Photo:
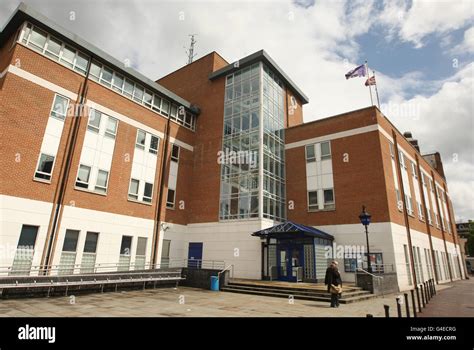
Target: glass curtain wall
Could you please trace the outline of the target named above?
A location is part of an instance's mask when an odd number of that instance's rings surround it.
[[[221,168],[220,220],[237,219],[243,219],[264,217],[280,221],[286,218],[285,208],[284,139],[284,91],[282,83],[271,70],[261,63],[256,63],[241,69],[226,77],[223,141],[222,149],[223,153]]]

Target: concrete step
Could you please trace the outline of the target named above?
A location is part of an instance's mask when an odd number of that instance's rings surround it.
[[[265,296],[273,297],[288,298],[291,294],[294,299],[326,302],[330,302],[330,296],[327,292],[326,295],[316,294],[300,294],[296,291],[291,293],[287,293],[283,291],[276,291],[261,289],[252,289],[240,288],[236,286],[227,286],[220,289],[224,292],[229,292],[245,294]],[[351,303],[363,300],[370,299],[376,296],[367,291],[363,291],[356,295],[346,295],[343,293],[339,303],[344,304]]]
[[[282,290],[294,290],[298,291],[319,292],[327,292],[327,286],[320,284],[316,284],[310,287],[303,287],[295,283],[289,283],[285,285],[281,285],[269,283],[240,282],[242,281],[236,282],[231,280],[228,285],[236,286],[262,288],[266,288]],[[343,284],[343,290],[346,292],[350,292],[363,291],[363,289],[359,287],[352,285]]]
[[[275,288],[272,286],[259,286],[241,285],[230,283],[227,287],[235,289],[249,290],[264,291],[280,293],[284,293],[288,295],[300,295],[319,296],[326,297],[328,294],[326,289],[322,290],[311,289],[289,288]],[[348,290],[344,289],[343,294],[347,296],[355,296],[367,294],[369,292],[359,289],[354,289]]]

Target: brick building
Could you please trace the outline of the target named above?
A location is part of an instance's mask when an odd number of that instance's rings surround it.
[[[303,124],[302,107],[309,99],[263,50],[230,64],[215,51],[154,82],[22,4],[12,16],[0,34],[1,184],[1,253],[0,265],[12,273],[51,267],[61,273],[90,272],[97,266],[124,269],[137,269],[191,259],[219,261],[234,265],[235,277],[265,279],[275,272],[277,278],[292,279],[294,267],[301,267],[306,280],[319,280],[327,265],[326,246],[365,246],[365,234],[358,218],[363,203],[371,213],[370,238],[371,263],[376,268],[390,267],[396,272],[400,290],[430,278],[442,283],[463,277],[451,201],[439,158],[434,168],[375,106]],[[297,239],[263,239],[250,235],[288,221],[308,230],[307,236]],[[355,269],[364,265],[364,255],[341,257],[344,280],[353,281]]]

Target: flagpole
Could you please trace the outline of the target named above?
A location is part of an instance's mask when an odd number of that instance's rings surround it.
[[[377,102],[379,110],[380,110],[380,104],[378,91],[377,84],[377,80],[375,78],[375,72],[373,69],[373,75],[375,82],[375,89],[377,100]]]
[[[371,88],[370,83],[369,86],[369,90],[371,102],[372,107],[374,105],[373,102],[373,100]],[[369,72],[367,60],[365,60],[365,66],[368,79],[369,77]]]

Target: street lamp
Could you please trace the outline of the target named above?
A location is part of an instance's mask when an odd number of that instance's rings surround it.
[[[367,254],[368,272],[372,274],[372,270],[370,260],[369,237],[368,239],[368,224],[369,226],[371,220],[371,216],[366,210],[365,206],[362,206],[362,212],[359,216],[359,218],[362,224],[365,228],[366,237],[367,245]]]

